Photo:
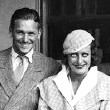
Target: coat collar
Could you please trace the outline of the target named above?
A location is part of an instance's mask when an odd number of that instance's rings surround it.
[[[31,64],[32,62],[32,57],[34,50],[32,48],[31,51],[25,55],[28,59]],[[13,58],[11,58],[15,60],[17,56],[19,56],[14,50],[12,46],[12,49],[11,54]]]
[[[56,84],[59,90],[67,100],[70,105],[73,106],[77,104],[79,101],[80,103],[80,99],[84,101],[85,99],[85,97],[91,97],[88,95],[95,96],[94,98],[95,102],[99,101],[99,100],[106,99],[106,96],[101,96],[103,95],[102,90],[103,92],[103,88],[100,87],[103,87],[98,85],[101,83],[97,84],[98,73],[97,68],[98,67],[92,67],[89,72],[87,77],[85,77],[85,78],[77,92],[75,98],[76,99],[72,101],[70,100],[71,98],[71,88],[70,84],[68,80],[67,74],[68,74],[65,66],[62,66],[62,71],[59,72],[59,73],[53,80]],[[93,103],[94,103],[94,102],[90,102]],[[99,76],[100,78],[100,75]],[[92,91],[94,92],[91,92]]]
[[[62,64],[62,69],[58,74],[53,80],[56,84],[59,90],[67,100],[70,104],[71,103],[70,98],[71,100],[71,87],[68,80],[67,74],[68,74],[65,66],[63,65]]]
[[[103,73],[100,72],[96,70],[94,71],[90,71],[92,72],[91,76],[93,74],[97,74],[95,78],[97,78],[97,82],[95,84],[94,82],[94,80],[95,82],[94,77],[89,80],[88,81],[94,83],[94,86],[92,85],[93,87],[89,90],[91,91],[86,90],[89,88],[87,87],[85,87],[85,90],[89,91],[84,95],[83,96],[81,99],[82,100],[77,100],[76,104],[74,101],[75,107],[76,109],[80,110],[84,109],[82,110],[87,110],[93,107],[97,104],[99,103],[99,105],[101,101],[105,101],[110,100],[110,83],[109,85],[110,80],[109,76],[107,76]],[[56,84],[58,88],[58,89],[67,100],[70,105],[73,105],[69,99],[70,92],[69,92],[71,88],[69,88],[70,86],[68,82],[67,74],[66,69],[65,67],[62,67],[62,71],[59,72],[59,73],[53,80]],[[79,94],[80,96],[80,93]]]

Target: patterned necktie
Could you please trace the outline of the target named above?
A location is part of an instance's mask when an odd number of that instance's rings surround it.
[[[21,80],[24,74],[23,75],[24,69],[24,58],[26,57],[22,57],[18,56],[19,60],[19,63],[14,72],[14,78],[16,83],[17,83],[18,85]]]

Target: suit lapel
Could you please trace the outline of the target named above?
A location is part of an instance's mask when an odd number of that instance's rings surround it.
[[[0,75],[0,82],[5,91],[9,98],[10,97],[11,97],[14,92],[16,88],[16,86],[12,78],[12,73],[13,75],[11,64],[11,59],[10,61],[11,56],[10,51],[11,53],[11,48],[10,48],[5,52],[4,53],[0,60],[0,72],[1,70]]]
[[[15,92],[8,103],[6,107],[7,108],[8,108],[15,105],[15,103],[16,103],[20,100],[28,93],[29,93],[29,92],[34,86],[38,86],[37,85],[44,77],[44,72],[43,67],[41,61],[42,61],[42,57],[39,56],[41,55],[38,55],[34,58],[33,56],[33,63],[31,64],[29,64],[29,66],[25,74],[24,75],[23,79],[22,80],[19,85],[15,91]]]

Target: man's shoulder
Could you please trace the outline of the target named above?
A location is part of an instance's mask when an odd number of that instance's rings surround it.
[[[37,59],[40,59],[40,61],[47,64],[47,63],[51,63],[50,64],[52,63],[57,64],[59,65],[60,63],[56,60],[54,58],[48,57],[45,55],[41,53],[35,53],[34,58],[37,62],[36,58]]]
[[[45,74],[45,78],[52,75],[57,74],[61,69],[61,63],[60,63],[56,60],[52,58],[48,57],[41,53],[37,53],[34,58],[33,61],[34,59],[34,63],[39,65],[43,68],[41,69],[44,69],[46,76]]]
[[[11,51],[11,49],[12,47],[5,49],[0,51],[0,56],[8,55]]]

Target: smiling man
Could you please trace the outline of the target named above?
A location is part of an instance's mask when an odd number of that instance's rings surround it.
[[[37,87],[40,81],[49,76],[55,74],[59,71],[60,67],[60,64],[54,60],[50,58],[49,58],[35,50],[35,43],[37,43],[38,38],[40,34],[41,34],[39,30],[40,26],[40,21],[38,13],[33,9],[25,8],[20,9],[16,10],[12,16],[10,25],[9,30],[12,37],[13,43],[12,47],[9,48],[0,52],[0,110],[37,110],[38,96],[38,92]]]
[[[28,20],[16,20],[15,23],[15,27],[12,33],[13,39],[13,47],[15,51],[21,55],[24,55],[30,52],[33,48],[37,38],[38,38],[39,31],[38,28],[38,23],[35,23],[35,21],[30,19]]]

